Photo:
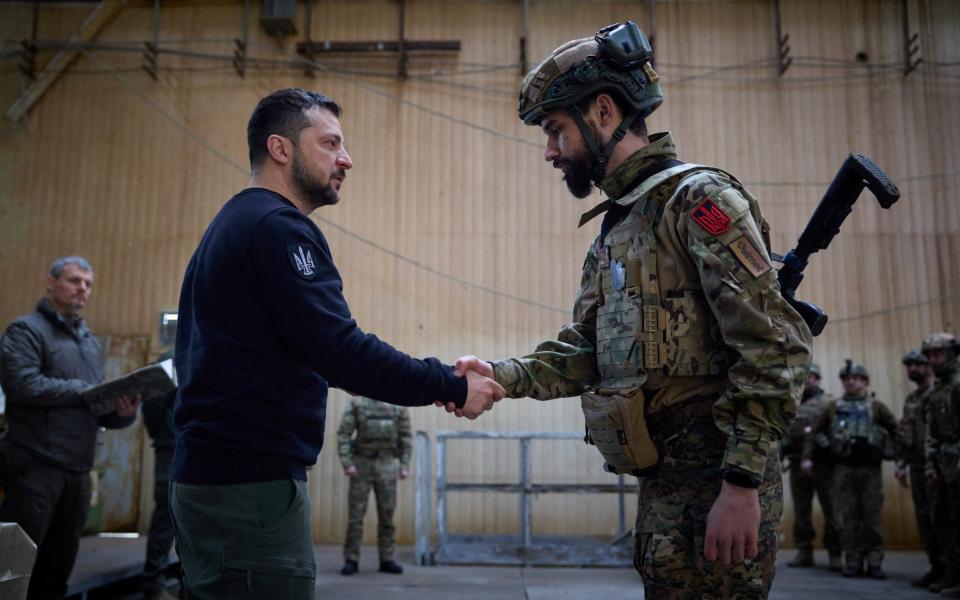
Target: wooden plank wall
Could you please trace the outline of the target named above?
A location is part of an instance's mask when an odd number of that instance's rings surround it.
[[[247,183],[245,123],[258,98],[282,86],[319,88],[344,104],[343,125],[355,164],[346,181],[342,203],[316,213],[343,275],[346,295],[360,324],[413,355],[435,355],[449,361],[468,351],[489,358],[522,354],[553,334],[569,315],[583,254],[596,228],[575,229],[579,214],[599,198],[572,201],[556,173],[542,161],[541,133],[515,119],[522,10],[518,0],[407,0],[407,39],[460,39],[460,54],[413,57],[408,81],[396,80],[394,57],[328,59],[313,79],[283,65],[251,68],[242,80],[227,62],[162,55],[157,83],[144,74],[138,52],[90,51],[56,82],[21,125],[0,125],[0,322],[27,310],[41,292],[44,269],[56,255],[83,253],[97,268],[96,290],[87,315],[97,333],[156,335],[159,310],[175,307],[184,268],[206,224],[229,196]],[[898,358],[926,333],[960,324],[956,257],[960,244],[960,215],[952,195],[960,170],[960,4],[950,0],[910,0],[912,29],[919,33],[924,65],[904,78],[899,0],[783,0],[782,14],[795,62],[781,79],[776,72],[770,1],[658,1],[656,9],[657,61],[667,99],[651,119],[650,130],[672,130],[685,160],[722,165],[749,184],[774,227],[774,249],[787,251],[848,151],[871,155],[900,185],[904,199],[887,213],[865,196],[828,252],[814,258],[800,295],[825,307],[833,320],[815,346],[829,392],[841,391],[835,373],[845,356],[866,362],[876,394],[898,414],[909,387]],[[534,62],[561,43],[628,17],[650,29],[646,2],[531,0],[529,60]],[[242,24],[242,2],[164,2],[160,24],[163,47],[229,55]],[[416,430],[580,431],[583,423],[576,398],[543,403],[511,399],[477,422],[458,421],[433,408],[412,411]],[[325,0],[317,3],[312,25],[315,40],[394,39],[398,5],[392,0]],[[613,535],[617,526],[614,497],[539,497],[534,504],[534,532]],[[346,526],[346,484],[330,442],[311,474],[315,540],[338,544]],[[593,450],[575,442],[534,444],[534,471],[537,482],[609,482]],[[456,445],[450,459],[451,480],[497,482],[517,478],[517,446],[506,441]],[[454,532],[515,532],[519,523],[514,496],[461,494],[451,499],[450,526]],[[917,545],[908,494],[897,487],[887,468],[884,520],[890,546]],[[151,3],[132,2],[99,38],[104,42],[141,42],[151,37]],[[82,18],[83,7],[42,6],[40,37],[66,37]],[[277,42],[261,31],[252,18],[250,54],[262,58],[289,59],[299,35]],[[2,34],[16,41],[29,35],[29,11],[19,4],[0,6]],[[398,518],[400,542],[412,541],[413,485],[403,482]],[[12,59],[0,62],[0,98],[12,102],[22,85]],[[331,394],[326,435],[332,440],[346,399],[342,392]],[[784,539],[791,541],[789,500]]]

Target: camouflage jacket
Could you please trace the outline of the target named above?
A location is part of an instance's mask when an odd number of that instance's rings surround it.
[[[731,358],[731,366],[715,376],[667,376],[666,385],[657,389],[647,403],[649,413],[694,397],[718,396],[713,411],[714,422],[728,438],[722,468],[746,476],[757,484],[762,480],[767,454],[788,431],[810,364],[811,334],[795,311],[783,299],[767,250],[761,215],[755,215],[737,181],[711,170],[686,175],[668,197],[660,197],[663,213],[655,228],[658,280],[662,296],[690,291],[703,295],[716,326]],[[512,397],[531,397],[542,400],[578,395],[600,384],[601,375],[597,360],[599,249],[603,242],[597,238],[587,253],[571,323],[564,325],[556,339],[541,343],[531,355],[493,362],[496,378]],[[638,173],[658,162],[677,157],[670,134],[653,134],[650,144],[633,154],[600,184],[614,204],[643,182],[635,182]],[[730,228],[722,235],[711,235],[692,214],[710,199],[728,216]],[[731,246],[736,241],[749,240],[753,253],[745,257]]]
[[[355,456],[399,458],[401,468],[408,468],[410,462],[412,447],[412,437],[409,413],[406,408],[362,397],[352,397],[346,409],[337,432],[338,452],[343,468],[353,465]]]
[[[900,456],[898,467],[903,467],[910,463],[922,465],[925,461],[926,407],[930,393],[933,389],[933,384],[923,389],[918,389],[910,393],[905,399],[903,409],[903,415],[899,423],[897,433],[897,440]]]
[[[793,461],[799,461],[802,455],[807,438],[813,435],[813,431],[824,409],[832,399],[819,387],[817,392],[799,404],[796,416],[791,425],[789,433],[784,439],[781,447],[783,456]],[[829,458],[829,448],[815,444],[813,451],[817,459]]]
[[[960,413],[960,360],[954,360],[937,370],[934,388],[929,394],[927,402],[927,417],[925,438],[926,464],[926,472],[928,476],[938,474],[950,481],[960,478]]]

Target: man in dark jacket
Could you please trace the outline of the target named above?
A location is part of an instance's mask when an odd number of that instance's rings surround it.
[[[0,441],[0,480],[4,481],[5,499],[0,508],[0,521],[17,522],[39,547],[27,598],[64,598],[89,505],[91,492],[89,473],[93,462],[98,427],[123,428],[134,422],[139,399],[118,398],[116,412],[96,418],[80,396],[80,392],[103,379],[101,346],[79,315],[90,296],[94,270],[84,258],[73,256],[53,261],[47,279],[47,295],[39,301],[35,311],[13,320],[0,340],[0,381],[6,394],[8,431]]]

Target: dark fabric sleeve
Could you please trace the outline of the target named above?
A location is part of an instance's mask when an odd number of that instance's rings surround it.
[[[39,336],[25,323],[17,321],[10,325],[0,341],[0,378],[7,398],[7,402],[36,407],[63,407],[80,405],[79,392],[89,387],[88,383],[79,379],[65,379],[49,377],[42,372],[43,356],[43,343]]]
[[[393,404],[421,406],[440,400],[462,406],[466,400],[467,386],[465,378],[456,377],[451,366],[445,365],[435,358],[415,359],[395,349],[375,336],[363,332],[351,316],[342,292],[342,283],[325,241],[316,228],[292,211],[274,211],[261,220],[250,241],[249,251],[258,285],[280,337],[293,353],[307,361],[323,377],[333,385],[353,393]],[[298,269],[296,258],[310,258],[304,269]]]

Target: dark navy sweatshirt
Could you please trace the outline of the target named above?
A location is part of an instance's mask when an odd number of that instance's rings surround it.
[[[467,395],[466,379],[454,376],[452,368],[434,358],[414,359],[357,327],[342,293],[342,282],[324,237],[318,227],[283,197],[269,190],[253,188],[242,191],[227,202],[209,226],[188,265],[181,291],[175,355],[179,386],[174,412],[177,439],[170,475],[173,481],[198,484],[234,484],[290,478],[306,479],[305,468],[315,463],[323,442],[327,392],[330,385],[361,395],[396,404],[419,407],[440,400],[462,405]]]

